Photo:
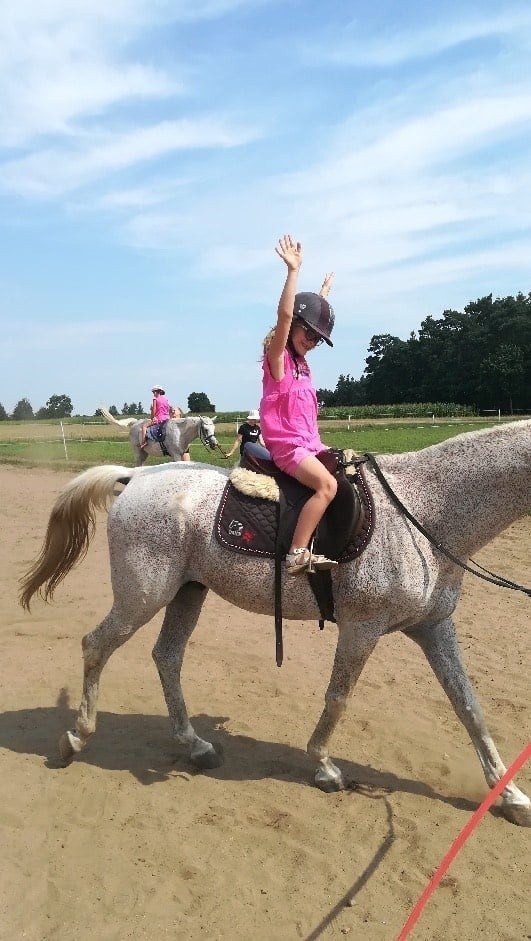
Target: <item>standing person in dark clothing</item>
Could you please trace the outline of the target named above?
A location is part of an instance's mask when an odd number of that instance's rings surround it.
[[[242,456],[247,445],[247,450],[255,456],[270,459],[269,453],[265,447],[260,428],[259,421],[259,414],[257,410],[251,410],[248,415],[246,420],[242,423],[238,429],[237,435],[232,447],[227,453],[227,457],[230,457],[238,447]]]

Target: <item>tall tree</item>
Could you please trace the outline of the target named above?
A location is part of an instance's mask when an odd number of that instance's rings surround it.
[[[188,410],[196,414],[203,413],[210,413],[215,412],[215,405],[211,403],[206,393],[202,392],[198,393],[194,392],[188,396]]]
[[[520,382],[525,370],[523,351],[512,344],[501,344],[499,348],[486,358],[481,365],[482,370],[485,380],[485,391],[498,406],[513,412],[513,397],[519,387]]]
[[[18,401],[13,410],[12,417],[15,420],[27,420],[35,418],[32,406],[27,398],[23,398]]]
[[[5,408],[1,402],[0,405],[0,421],[3,421],[8,420],[8,415]]]
[[[53,394],[47,401],[45,406],[38,411],[38,418],[57,418],[70,417],[73,410],[73,406],[70,397],[64,394]]]

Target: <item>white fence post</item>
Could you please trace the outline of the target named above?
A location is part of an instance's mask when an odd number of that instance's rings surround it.
[[[68,457],[66,441],[65,437],[63,423],[61,419],[60,423],[63,442],[65,454],[65,458],[68,462]]]

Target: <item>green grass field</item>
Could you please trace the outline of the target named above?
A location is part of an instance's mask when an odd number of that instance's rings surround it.
[[[133,458],[127,435],[116,433],[116,427],[99,424],[66,424],[64,443],[59,423],[3,423],[0,427],[0,462],[25,466],[77,471],[99,464],[116,464],[131,465]],[[346,421],[333,420],[320,422],[321,439],[330,447],[351,448],[358,452],[397,453],[421,449],[463,432],[490,426],[496,422],[488,421],[462,420],[458,421],[442,420],[431,422],[390,420],[351,423],[349,431]],[[235,463],[237,455],[227,461],[219,451],[213,452],[206,449],[198,439],[191,444],[191,459],[227,467]],[[234,428],[226,424],[217,427],[219,443],[225,451],[229,449],[235,437]],[[160,463],[165,459],[161,456],[160,460],[150,456],[148,463]]]

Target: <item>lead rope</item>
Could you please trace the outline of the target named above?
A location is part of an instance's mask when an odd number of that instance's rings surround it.
[[[504,577],[485,569],[472,559],[469,560],[479,571],[462,561],[450,551],[444,543],[438,542],[406,508],[392,489],[382,472],[373,454],[367,452],[365,456],[374,470],[386,493],[405,516],[434,547],[458,566],[479,578],[492,583],[498,586],[520,591],[531,598],[531,588],[527,588]]]

